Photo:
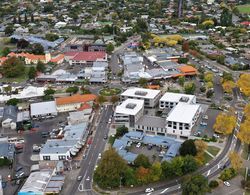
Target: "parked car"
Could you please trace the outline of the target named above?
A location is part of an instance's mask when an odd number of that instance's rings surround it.
[[[48,132],[42,132],[41,134],[42,138],[46,138],[49,137],[50,133]]]
[[[202,118],[207,120],[208,119],[208,115],[204,115]]]
[[[16,173],[15,176],[17,178],[23,177],[25,173],[22,171],[20,171]]]
[[[82,176],[78,176],[77,179],[77,181],[81,181],[82,180]]]
[[[201,122],[200,125],[205,126],[207,126],[207,123],[205,122]]]
[[[35,144],[33,146],[33,152],[40,152],[41,147]]]
[[[223,182],[225,186],[230,187],[230,183],[227,181],[225,181]]]
[[[108,137],[108,135],[106,133],[104,136],[105,141]]]
[[[153,146],[149,144],[147,147],[149,151],[150,150],[154,147]]]
[[[137,143],[136,147],[139,148],[140,148],[141,144],[140,142],[138,143]]]
[[[17,172],[21,171],[23,168],[22,166],[17,166],[15,170]]]
[[[98,159],[101,159],[101,153],[98,154]]]
[[[146,188],[145,193],[149,193],[154,192],[154,188]]]

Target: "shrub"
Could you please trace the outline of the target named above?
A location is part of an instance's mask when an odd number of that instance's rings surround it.
[[[209,184],[210,189],[211,188],[214,188],[218,187],[219,184],[218,181],[214,180],[211,180]]]
[[[230,168],[226,169],[221,172],[221,174],[219,178],[224,181],[230,180],[231,179],[237,175],[236,171],[234,170],[236,169]]]

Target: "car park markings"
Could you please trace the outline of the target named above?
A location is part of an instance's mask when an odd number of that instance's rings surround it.
[[[207,176],[210,174],[211,170],[209,170],[207,174]]]
[[[165,189],[160,193],[162,194],[166,192],[169,188],[167,188]]]
[[[78,186],[78,190],[81,192],[83,192],[84,191],[83,184],[81,184]]]

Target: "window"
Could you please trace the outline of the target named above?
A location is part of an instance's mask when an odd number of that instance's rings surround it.
[[[182,125],[181,127],[179,127],[180,130],[184,130],[183,129]]]
[[[176,126],[173,126],[173,129],[176,129]]]
[[[173,122],[174,125],[176,125],[176,122]]]
[[[50,156],[43,156],[43,160],[50,160]]]
[[[58,156],[58,159],[61,160],[65,160],[66,158],[66,156],[62,155],[63,156]]]

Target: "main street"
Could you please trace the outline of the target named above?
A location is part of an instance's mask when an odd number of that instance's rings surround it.
[[[81,170],[79,171],[79,175],[83,176],[82,180],[80,182],[76,181],[72,186],[72,188],[66,193],[74,195],[79,194],[90,195],[95,193],[93,192],[92,191],[92,187],[93,175],[96,163],[98,160],[98,155],[103,152],[105,145],[108,141],[104,139],[104,136],[108,134],[109,128],[109,122],[108,124],[109,119],[113,113],[112,105],[106,105],[102,110],[100,115],[99,122],[96,128],[96,130],[93,141],[90,146],[88,150],[87,155],[85,159],[82,159],[81,166]]]

